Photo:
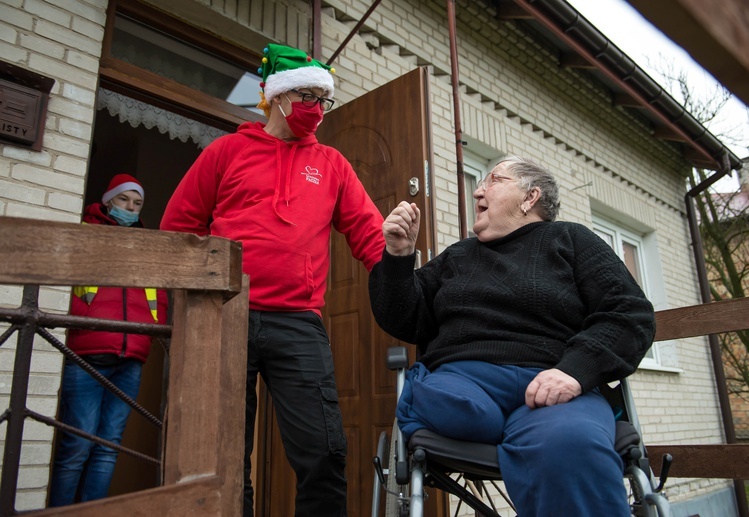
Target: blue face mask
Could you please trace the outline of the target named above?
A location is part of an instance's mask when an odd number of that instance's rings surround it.
[[[131,226],[136,223],[139,219],[139,213],[135,212],[131,212],[123,209],[113,204],[108,210],[109,215],[120,225],[125,226]]]

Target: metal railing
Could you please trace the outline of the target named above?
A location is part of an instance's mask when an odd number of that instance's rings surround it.
[[[161,466],[160,460],[123,446],[103,439],[31,410],[26,406],[34,337],[39,336],[63,354],[68,359],[84,370],[107,389],[130,406],[150,423],[160,429],[164,426],[160,419],[150,413],[54,336],[48,329],[57,327],[97,330],[108,330],[158,336],[170,336],[171,326],[165,325],[116,321],[46,313],[40,310],[38,303],[39,285],[25,285],[21,305],[18,309],[0,308],[0,321],[12,324],[0,337],[0,348],[17,332],[16,356],[9,405],[0,416],[0,423],[7,422],[2,474],[0,478],[0,515],[11,515],[14,511],[18,474],[20,466],[20,452],[23,438],[24,418],[30,418],[62,431],[79,436],[91,441],[156,465]]]

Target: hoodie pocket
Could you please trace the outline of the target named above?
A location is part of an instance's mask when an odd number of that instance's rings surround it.
[[[250,274],[251,290],[263,305],[283,307],[297,306],[306,307],[313,295],[315,287],[313,276],[312,263],[310,254],[281,242],[255,241],[243,242],[244,254],[244,270]]]

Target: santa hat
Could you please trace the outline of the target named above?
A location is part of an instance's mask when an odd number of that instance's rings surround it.
[[[119,194],[126,191],[132,190],[138,192],[144,199],[144,191],[142,186],[138,180],[129,174],[118,174],[113,177],[110,182],[106,192],[102,195],[102,203],[106,205],[109,201]]]
[[[299,49],[277,44],[268,44],[263,52],[262,65],[258,70],[258,74],[262,76],[261,88],[263,88],[265,98],[268,102],[279,95],[292,89],[311,88],[319,88],[324,90],[323,96],[330,98],[334,93],[334,82],[331,74],[336,73],[334,69],[314,59]]]

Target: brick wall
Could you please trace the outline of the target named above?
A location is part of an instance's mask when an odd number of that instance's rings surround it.
[[[42,150],[37,152],[0,142],[0,215],[62,221],[79,222],[81,213],[94,112],[94,100],[98,77],[98,66],[106,14],[106,0],[4,0],[0,5],[0,59],[54,79],[45,123]],[[53,431],[45,425],[26,420],[16,509],[21,510],[41,508],[45,505]],[[51,417],[56,414],[62,355],[38,337],[34,346],[28,405],[30,409]],[[0,406],[8,407],[15,343],[13,339],[0,348]],[[46,287],[41,290],[40,305],[44,310],[67,313],[70,294],[66,288]],[[0,305],[14,307],[20,303],[22,288],[15,286],[0,286]],[[64,339],[64,332],[54,332],[57,339]]]

